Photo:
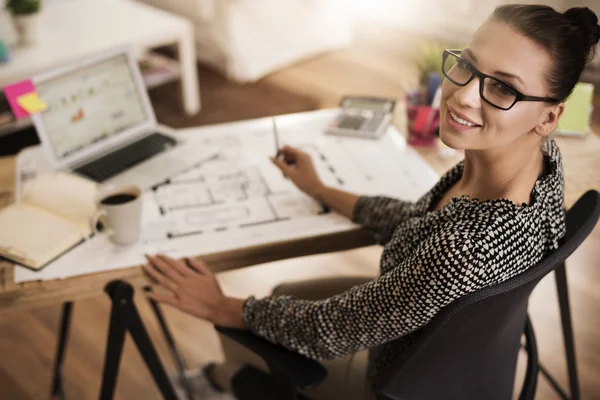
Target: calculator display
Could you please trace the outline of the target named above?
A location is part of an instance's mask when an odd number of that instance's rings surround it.
[[[348,97],[343,100],[342,105],[344,107],[353,108],[368,109],[374,111],[391,111],[392,106],[392,102],[383,100],[364,98],[354,97]]]
[[[344,96],[340,102],[340,111],[331,122],[325,132],[331,135],[346,136],[355,138],[378,139],[387,132],[387,129],[392,120],[395,103],[395,99],[364,96]]]

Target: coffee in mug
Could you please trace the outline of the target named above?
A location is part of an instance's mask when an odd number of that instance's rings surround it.
[[[98,234],[107,234],[114,243],[125,245],[134,243],[138,241],[141,233],[142,197],[142,191],[140,187],[136,185],[116,185],[100,189],[96,201],[98,212],[92,217],[91,224],[92,230]],[[98,222],[102,222],[104,229],[101,233],[98,229]]]
[[[137,196],[133,194],[127,193],[119,193],[117,194],[113,194],[101,200],[100,203],[103,205],[115,205],[124,204],[134,200],[138,197]]]

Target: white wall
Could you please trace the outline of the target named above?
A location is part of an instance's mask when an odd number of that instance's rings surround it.
[[[564,9],[571,7],[580,7],[582,6],[587,7],[594,11],[599,17],[600,15],[600,0],[562,0],[563,6]]]
[[[386,0],[352,0],[355,19],[405,29],[439,37],[451,41],[466,41],[482,22],[489,16],[496,6],[503,4],[516,3],[532,3],[532,1],[520,0]],[[539,0],[535,3],[546,4],[561,10],[567,0]],[[581,0],[581,2],[594,3],[595,7],[600,8],[600,0]]]

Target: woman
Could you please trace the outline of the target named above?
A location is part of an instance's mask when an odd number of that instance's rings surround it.
[[[440,138],[447,146],[465,151],[465,159],[447,172],[431,190],[415,203],[383,197],[359,196],[324,186],[318,178],[309,155],[291,147],[284,148],[281,157],[272,161],[302,191],[364,226],[384,246],[378,279],[362,282],[342,279],[280,286],[274,295],[261,299],[236,299],[224,296],[207,267],[198,261],[190,261],[193,271],[182,263],[164,256],[149,257],[148,273],[174,294],[170,295],[148,294],[153,298],[220,325],[247,329],[287,348],[316,359],[336,359],[368,348],[370,355],[368,379],[370,390],[350,390],[355,398],[370,398],[380,385],[393,359],[444,306],[469,293],[502,282],[526,270],[555,249],[565,230],[563,175],[559,148],[548,135],[555,130],[567,98],[578,80],[586,62],[592,58],[600,35],[597,16],[588,8],[572,8],[561,14],[549,7],[533,5],[508,5],[498,7],[474,35],[466,50],[443,52],[445,80],[442,89]],[[357,380],[341,385],[328,379],[321,386],[337,391],[322,398],[349,398],[350,394],[340,395],[341,386],[354,386]],[[219,366],[208,374],[213,385],[228,386],[221,373],[226,367]],[[227,357],[243,361],[227,344],[225,350]],[[341,365],[333,363],[330,373],[334,378]]]

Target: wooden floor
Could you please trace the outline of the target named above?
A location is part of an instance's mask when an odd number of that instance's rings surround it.
[[[281,109],[280,104],[273,108],[269,106],[269,96],[264,96],[264,87],[275,87],[281,92],[270,101],[279,102],[286,96],[296,96],[313,101],[316,107],[335,106],[342,94],[353,93],[398,97],[402,92],[402,84],[411,84],[410,64],[406,61],[411,49],[409,37],[361,33],[354,48],[304,61],[264,79],[258,89],[249,85],[237,87],[245,90],[247,99],[251,100],[253,91],[266,102],[265,109]],[[47,307],[18,315],[12,315],[0,321],[0,400],[43,399],[48,397],[60,308]],[[600,399],[600,267],[600,228],[596,228],[591,237],[569,260],[568,271],[582,392],[585,399]],[[288,260],[220,274],[218,278],[225,292],[241,297],[250,295],[265,296],[278,282],[344,274],[374,276],[377,271],[381,248],[375,246],[346,252]],[[97,399],[104,351],[109,305],[105,294],[77,303],[74,308],[73,323],[64,372],[65,386],[69,399]],[[563,386],[567,383],[553,275],[541,282],[531,297],[530,309],[539,344],[540,359]],[[216,335],[208,324],[173,310],[166,310],[167,318],[189,367],[198,366],[210,360],[220,360],[221,354]],[[160,399],[159,395],[133,343],[128,338],[121,366],[116,399]],[[145,322],[165,364],[172,372],[173,366],[164,341],[158,333],[158,325],[145,300],[139,296],[137,303]],[[172,121],[178,119],[161,97],[153,93],[153,101],[159,113],[159,119]],[[537,399],[558,399],[545,380],[540,378]],[[233,120],[243,118],[231,107],[226,119]],[[201,82],[218,91],[219,84]],[[307,104],[304,100],[293,103]]]

